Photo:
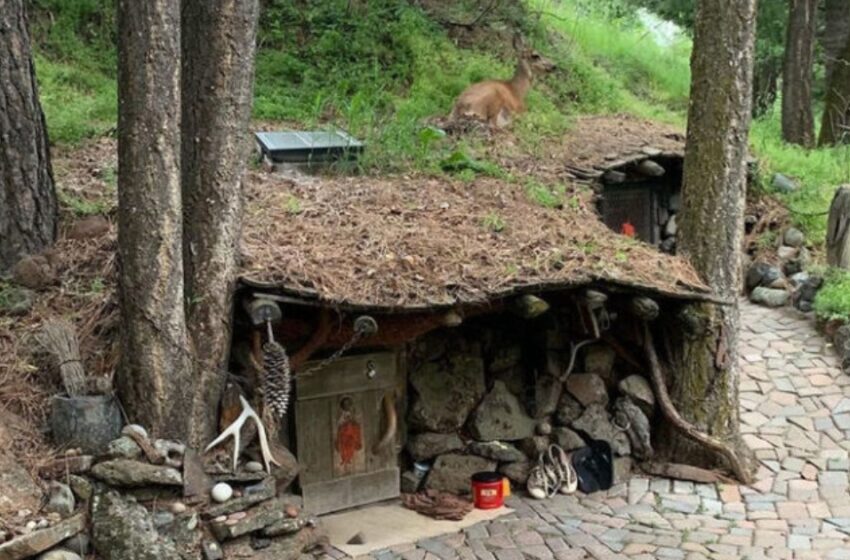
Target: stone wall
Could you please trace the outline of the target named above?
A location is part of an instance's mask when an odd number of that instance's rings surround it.
[[[646,377],[618,357],[613,348],[601,340],[584,344],[575,354],[573,371],[563,380],[572,358],[571,346],[578,343],[582,335],[573,335],[566,327],[574,307],[569,306],[560,313],[552,310],[542,318],[527,321],[508,315],[489,316],[459,328],[438,330],[411,344],[408,355],[410,394],[407,441],[404,452],[409,466],[415,461],[431,468],[422,486],[461,494],[469,493],[470,477],[474,472],[498,470],[519,485],[524,485],[530,469],[553,442],[568,452],[584,447],[589,438],[609,441],[615,454],[618,470],[627,472],[633,459],[644,460],[652,454],[649,431],[656,407],[653,392]],[[421,481],[410,469],[403,476],[403,491],[412,491]]]

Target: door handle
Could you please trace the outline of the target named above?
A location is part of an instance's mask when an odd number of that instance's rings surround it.
[[[384,396],[382,400],[382,407],[386,424],[386,429],[380,440],[376,443],[372,450],[374,454],[379,454],[394,441],[398,428],[398,418],[396,408],[396,402],[395,391],[389,391]]]

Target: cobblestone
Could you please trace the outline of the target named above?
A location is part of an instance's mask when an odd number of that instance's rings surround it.
[[[729,484],[707,485],[638,476],[610,490],[590,495],[561,496],[539,502],[514,494],[507,503],[515,511],[502,518],[468,528],[456,539],[436,538],[417,543],[417,548],[392,557],[413,559],[474,558],[481,560],[651,560],[660,558],[678,560],[729,559],[850,560],[850,456],[850,379],[841,372],[831,349],[815,331],[811,321],[790,309],[766,309],[742,302],[740,346],[741,380],[741,430],[745,441],[761,461],[757,482],[751,488]],[[371,554],[371,558],[387,558],[385,550]]]

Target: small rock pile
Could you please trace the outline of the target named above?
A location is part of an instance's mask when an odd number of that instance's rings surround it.
[[[745,287],[751,302],[769,307],[780,307],[791,303],[804,313],[812,310],[815,297],[823,282],[821,277],[810,273],[806,270],[811,260],[804,234],[798,229],[792,227],[785,230],[780,237],[776,253],[776,260],[779,264],[758,260],[748,266],[745,279]]]
[[[304,550],[321,543],[322,538],[316,519],[301,512],[299,497],[283,493],[297,474],[296,460],[278,445],[274,456],[282,465],[268,475],[257,461],[248,461],[234,473],[222,465],[223,455],[202,459],[197,453],[178,442],[149,438],[144,429],[134,424],[123,427],[121,437],[112,441],[100,456],[82,455],[72,451],[43,467],[39,474],[50,481],[42,517],[33,517],[30,511],[20,512],[17,525],[0,546],[0,559],[15,560],[37,556],[41,560],[77,560],[94,552],[102,560],[181,560],[194,559],[213,560],[250,555],[254,558],[278,559],[297,558]]]
[[[560,381],[570,361],[570,346],[554,331],[543,335],[547,341],[542,349],[542,370],[536,369],[527,356],[528,349],[516,344],[474,342],[474,337],[462,341],[457,334],[433,333],[419,342],[411,357],[410,383],[412,391],[408,420],[411,432],[405,449],[417,468],[404,472],[401,489],[407,493],[422,488],[461,494],[469,494],[471,475],[479,471],[499,471],[516,483],[524,485],[541,452],[547,451],[550,444],[555,443],[568,452],[585,447],[589,438],[607,441],[613,449],[619,477],[625,477],[631,469],[632,459],[645,460],[651,457],[650,423],[655,413],[655,397],[647,378],[640,374],[622,375],[617,371],[619,362],[613,349],[601,341],[582,349],[581,370]]]

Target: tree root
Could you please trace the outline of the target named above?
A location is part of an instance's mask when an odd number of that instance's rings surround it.
[[[722,442],[699,430],[683,418],[676,409],[668,393],[655,349],[650,327],[648,323],[644,322],[644,339],[645,349],[650,368],[651,377],[662,412],[667,419],[676,428],[697,443],[710,450],[726,460],[736,478],[745,484],[750,484],[754,481],[752,473],[733,448]]]

